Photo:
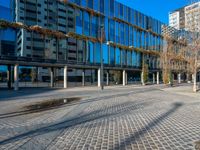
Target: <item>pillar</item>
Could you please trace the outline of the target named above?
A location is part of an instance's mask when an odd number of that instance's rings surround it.
[[[190,76],[188,72],[186,75],[186,79],[187,83],[190,83],[190,78],[189,80]]]
[[[194,74],[192,74],[192,81],[194,84]]]
[[[98,87],[101,87],[101,69],[99,67],[98,72]]]
[[[197,92],[197,75],[196,71],[193,75],[193,91],[196,92]]]
[[[68,67],[66,65],[64,68],[64,88],[67,88],[68,86]]]
[[[11,88],[11,65],[8,65],[7,68],[7,85],[10,90]]]
[[[107,82],[106,83],[108,87],[109,83],[109,71],[107,71],[106,76],[107,81],[106,79]]]
[[[85,86],[85,70],[83,70],[82,73],[82,86]]]
[[[155,73],[153,73],[153,84],[155,84]]]
[[[180,85],[181,81],[181,73],[179,73],[178,76],[178,82]]]
[[[127,71],[123,70],[123,86],[127,85],[126,84],[126,72]]]
[[[14,67],[14,89],[16,92],[19,88],[19,80],[18,82],[19,74],[19,66],[17,63]]]
[[[50,83],[51,87],[54,87],[54,69],[52,67],[50,70]]]
[[[144,80],[144,74],[142,70],[141,75],[141,84],[144,85],[145,85]]]
[[[157,84],[160,84],[159,79],[159,72],[157,72]]]

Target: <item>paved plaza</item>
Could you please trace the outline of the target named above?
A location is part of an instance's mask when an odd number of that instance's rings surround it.
[[[200,141],[200,93],[192,93],[192,86],[187,84],[172,88],[161,85],[139,86],[128,86],[124,87],[120,86],[106,87],[104,91],[100,91],[97,87],[93,87],[73,88],[65,90],[61,89],[43,89],[45,88],[22,89],[18,92],[14,91],[0,90],[0,149],[34,149],[38,150],[43,149],[78,150],[119,149],[121,150],[126,149],[139,149],[143,150],[147,149],[187,149],[195,149],[195,142]],[[66,98],[68,97],[81,97],[81,100],[43,111],[29,113],[22,109],[26,106],[44,100],[59,98]]]

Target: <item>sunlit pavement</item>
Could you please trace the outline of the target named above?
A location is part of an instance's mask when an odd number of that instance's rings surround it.
[[[120,86],[112,87],[106,87],[103,92],[95,87],[76,88],[65,90],[54,89],[50,90],[44,89],[26,89],[18,92],[10,91],[0,91],[0,149],[77,149],[152,149],[195,149],[195,142],[200,140],[200,94],[195,94],[189,91],[191,87],[188,85],[171,88],[165,88],[165,86],[130,86],[124,87]],[[65,98],[67,97],[82,97],[82,100],[77,102],[50,109],[49,110],[30,113],[23,111],[24,106],[43,100],[59,98]]]

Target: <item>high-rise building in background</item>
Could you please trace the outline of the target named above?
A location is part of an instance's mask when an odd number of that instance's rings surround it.
[[[176,10],[169,13],[169,25],[177,29],[184,29],[188,31],[199,31],[200,29],[200,2],[196,2],[196,3],[191,4]]]

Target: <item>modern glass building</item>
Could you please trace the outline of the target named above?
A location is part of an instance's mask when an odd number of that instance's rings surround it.
[[[14,56],[15,54],[15,31],[12,29],[8,29],[4,30],[0,30],[0,54],[3,55]],[[8,21],[12,21],[12,17],[11,13],[10,8],[5,7],[0,5],[0,18]]]
[[[98,71],[101,61],[101,47],[102,49],[105,81],[115,84],[119,84],[122,83],[122,76],[126,75],[126,83],[131,82],[139,81],[142,68],[142,61],[144,60],[149,66],[150,74],[159,71],[159,57],[158,52],[162,50],[163,46],[163,42],[161,32],[162,23],[161,22],[138,11],[124,5],[114,0],[41,0],[15,0],[12,1],[15,12],[14,19],[17,22],[21,22],[29,26],[37,25],[46,28],[62,32],[63,33],[71,35],[69,38],[61,39],[45,36],[33,31],[28,31],[24,29],[20,29],[17,33],[17,38],[16,55],[19,57],[27,57],[32,59],[53,60],[68,64],[75,64],[79,65],[79,68],[69,67],[69,80],[81,80],[83,74],[85,74],[84,80],[96,84],[98,80]],[[103,43],[100,42],[101,34],[101,29],[103,29]]]

